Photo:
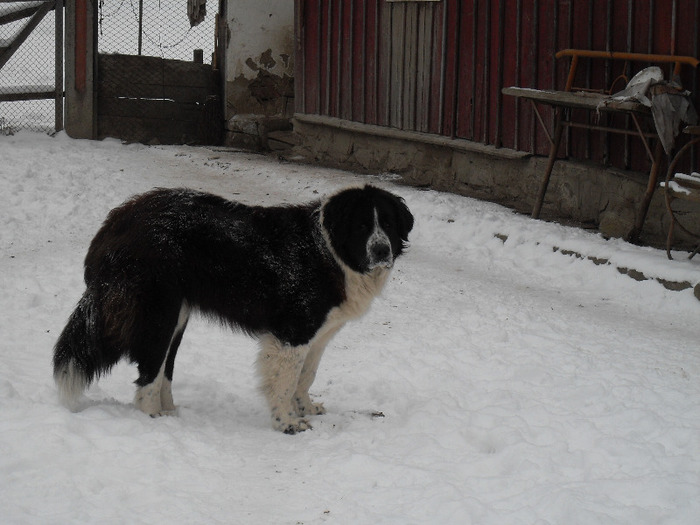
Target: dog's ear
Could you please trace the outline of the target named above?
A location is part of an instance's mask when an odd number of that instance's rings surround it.
[[[405,244],[408,240],[408,233],[413,229],[414,223],[414,218],[403,198],[390,192],[370,185],[366,185],[364,190],[369,190],[373,192],[381,198],[383,202],[388,204],[393,208],[397,222],[397,232]]]
[[[403,198],[396,196],[395,204],[397,212],[397,216],[399,217],[399,234],[404,242],[408,240],[408,233],[413,229],[414,223],[414,218]]]
[[[324,227],[329,233],[333,241],[340,237],[341,238],[347,237],[347,233],[350,223],[347,218],[351,216],[353,208],[355,207],[357,200],[356,192],[352,191],[344,191],[333,196],[324,204],[322,218]]]

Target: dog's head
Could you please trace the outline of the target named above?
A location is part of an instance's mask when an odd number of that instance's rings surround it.
[[[387,191],[368,185],[361,188],[346,189],[328,198],[322,208],[322,225],[326,231],[332,247],[338,257],[351,269],[360,273],[366,273],[380,267],[390,268],[407,246],[408,234],[413,227],[414,219],[403,199]]]

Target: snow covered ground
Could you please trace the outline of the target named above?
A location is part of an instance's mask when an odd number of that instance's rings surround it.
[[[301,202],[368,179],[350,173],[288,163],[249,153],[186,147],[151,147],[22,133],[0,139],[0,283],[0,511],[2,523],[120,523],[353,524],[395,523],[476,524],[695,524],[700,512],[700,304],[691,290],[670,291],[654,280],[638,282],[616,270],[625,267],[668,280],[700,282],[700,260],[667,261],[664,252],[604,239],[592,233],[531,220],[499,206],[447,194],[392,185],[390,176],[369,179],[402,195],[417,218],[408,254],[400,260],[384,293],[365,318],[346,327],[329,346],[312,391],[324,401],[329,414],[313,419],[313,430],[292,437],[272,431],[254,373],[256,342],[199,319],[191,321],[178,356],[173,389],[179,416],[151,419],[133,408],[134,367],[124,363],[88,391],[89,407],[75,414],[58,404],[50,366],[53,343],[82,292],[82,261],[90,239],[109,210],[130,195],[158,186],[189,186],[252,203]],[[605,266],[561,253],[568,250],[611,261]]]

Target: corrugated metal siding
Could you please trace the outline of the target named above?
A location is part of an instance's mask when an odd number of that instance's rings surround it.
[[[387,2],[383,0],[296,0],[298,49],[296,60],[296,112],[334,117],[353,121],[435,134],[545,155],[550,146],[529,105],[501,95],[501,87],[513,85],[544,89],[563,88],[569,63],[553,59],[555,51],[565,48],[575,48],[698,56],[700,0],[593,0],[443,0],[439,2]],[[601,134],[578,129],[568,131],[566,146],[568,156],[639,169],[647,169],[645,152],[636,139]],[[605,87],[622,72],[623,63],[593,62],[580,66],[576,84],[591,87]],[[683,84],[692,91],[697,105],[698,72],[684,71]],[[541,110],[546,122],[552,118],[550,109]],[[585,121],[593,117],[583,114],[577,117]]]

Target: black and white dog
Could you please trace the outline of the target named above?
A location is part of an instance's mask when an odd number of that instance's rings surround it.
[[[260,338],[258,366],[275,429],[291,434],[311,428],[305,416],[324,413],[322,404],[312,403],[308,393],[327,342],[349,320],[361,316],[383,287],[396,258],[403,254],[414,219],[402,198],[370,185],[343,190],[321,201],[295,206],[251,207],[210,194],[183,189],[159,189],[135,197],[111,211],[91,243],[85,261],[86,290],[54,347],[54,376],[62,401],[73,409],[85,388],[124,357],[138,365],[136,406],[153,417],[175,411],[171,390],[174,361],[192,309]]]

